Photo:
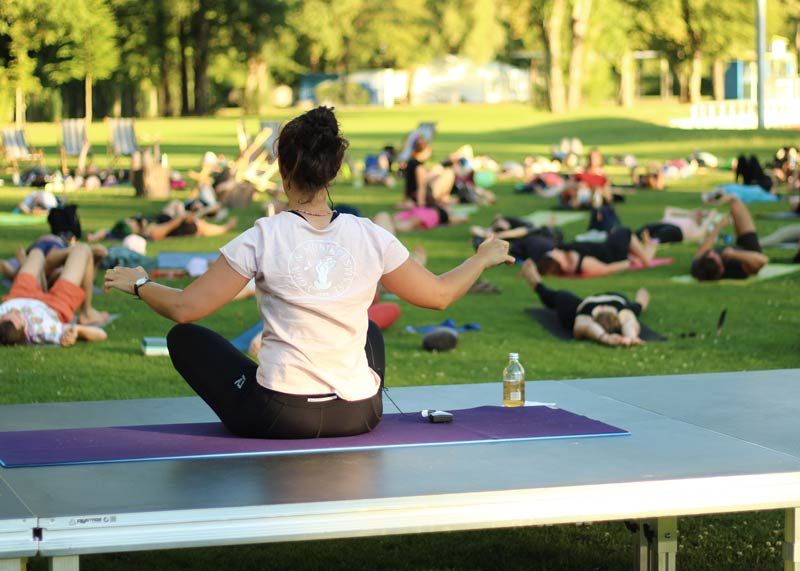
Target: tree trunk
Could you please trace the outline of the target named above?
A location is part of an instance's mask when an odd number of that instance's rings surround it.
[[[85,119],[87,134],[93,119],[93,111],[92,74],[88,72],[85,78]]]
[[[713,63],[713,94],[716,101],[724,100],[725,96],[725,66],[723,60],[719,59],[715,59]]]
[[[243,108],[246,115],[254,114],[258,109],[258,85],[257,70],[258,64],[256,56],[251,56],[247,61],[247,74],[243,96]]]
[[[159,93],[156,84],[149,80],[144,80],[142,87],[147,97],[147,107],[146,116],[150,118],[158,117],[159,111]]]
[[[621,106],[627,108],[633,107],[635,98],[635,62],[632,51],[628,49],[622,55],[620,67],[620,80],[619,101]]]
[[[559,113],[565,111],[565,94],[562,61],[561,33],[566,5],[566,0],[553,0],[551,12],[542,23],[542,29],[548,68],[548,93],[550,110],[555,113]]]
[[[679,90],[679,101],[682,103],[687,103],[689,100],[689,82],[688,73],[683,65],[678,74]]]
[[[574,110],[580,107],[582,101],[583,65],[585,54],[585,41],[591,9],[591,0],[575,0],[572,15],[572,49],[569,66],[569,85],[567,103],[568,109]]]
[[[538,84],[539,82],[538,71],[535,58],[531,56],[529,68],[529,101],[531,105],[535,107],[538,103]]]
[[[660,80],[659,84],[660,92],[660,97],[663,101],[667,101],[672,98],[673,90],[673,77],[671,72],[669,60],[665,57],[661,57],[659,61],[660,71]]]
[[[691,69],[689,81],[689,103],[696,103],[700,101],[701,97],[702,65],[702,53],[698,51],[693,54],[691,65]]]
[[[180,69],[181,93],[181,116],[188,116],[191,112],[189,101],[188,63],[187,52],[189,40],[188,27],[186,21],[182,19],[179,23]]]
[[[122,116],[122,103],[121,88],[119,84],[115,87],[112,108],[112,117],[118,118]]]
[[[209,22],[206,16],[206,2],[201,0],[197,11],[193,14],[192,21],[193,51],[194,93],[194,111],[196,115],[206,115],[208,110],[207,104],[208,86],[207,74],[209,50]]]
[[[23,87],[20,82],[18,82],[15,91],[15,124],[18,129],[22,129],[25,121],[25,95]]]
[[[412,105],[414,101],[414,96],[413,96],[417,70],[417,66],[413,64],[408,67],[408,80],[407,87],[406,104]]]
[[[257,86],[257,94],[256,109],[259,115],[265,114],[270,103],[269,84],[269,78],[267,62],[260,58],[259,59],[256,72]]]
[[[161,111],[163,116],[169,116],[173,115],[172,100],[170,89],[170,81],[169,81],[171,73],[170,64],[167,54],[163,52],[160,63],[160,101]]]

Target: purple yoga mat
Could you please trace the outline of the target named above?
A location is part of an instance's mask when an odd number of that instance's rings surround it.
[[[418,413],[385,415],[377,428],[371,433],[349,437],[292,440],[240,438],[232,435],[219,423],[202,423],[0,432],[0,465],[7,467],[21,467],[189,458],[285,454],[395,447],[578,437],[625,435],[629,432],[604,423],[560,409],[553,409],[543,406],[511,408],[486,406],[453,411],[454,421],[446,424],[429,422]]]

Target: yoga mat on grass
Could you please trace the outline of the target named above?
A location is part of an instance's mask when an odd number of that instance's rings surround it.
[[[24,214],[0,213],[0,226],[20,226],[44,224],[47,224],[47,216],[40,215]]]
[[[778,212],[759,215],[756,218],[765,219],[790,220],[795,220],[800,219],[800,213],[792,211],[785,211],[783,212]]]
[[[167,268],[178,269],[185,269],[189,262],[195,258],[201,258],[206,260],[210,263],[216,260],[220,256],[219,252],[172,252],[168,251],[159,253],[157,257],[157,267],[161,269]]]
[[[745,286],[757,282],[763,281],[791,274],[800,271],[800,264],[782,264],[770,263],[761,269],[759,273],[746,279],[728,279],[713,281],[707,281],[699,282],[689,274],[685,275],[672,277],[671,281],[675,283],[688,284],[720,284]]]
[[[0,464],[6,468],[173,459],[269,455],[400,447],[547,439],[629,435],[627,431],[565,410],[543,406],[508,408],[496,406],[485,406],[476,408],[450,411],[454,414],[454,422],[433,424],[416,413],[386,415],[374,432],[350,437],[288,440],[241,438],[229,434],[220,423],[201,423],[74,429],[0,432]]]
[[[674,258],[654,258],[647,267],[637,260],[631,260],[631,264],[627,270],[627,272],[651,269],[660,266],[674,264]],[[606,276],[591,276],[578,274],[580,275],[561,276],[557,276],[563,279],[590,279],[598,277],[608,277]]]
[[[467,216],[476,212],[479,210],[479,206],[476,204],[456,204],[450,206],[450,210],[454,213],[463,216]]]
[[[574,340],[572,331],[566,330],[561,324],[555,311],[544,308],[529,308],[524,311],[546,330],[546,331],[559,340],[566,341]],[[657,341],[667,341],[668,338],[651,329],[644,324],[640,322],[641,329],[640,334],[641,339],[648,342]]]
[[[529,221],[537,226],[560,226],[577,222],[584,222],[588,221],[588,212],[556,211],[538,211],[522,217],[524,219]]]
[[[246,353],[249,348],[252,338],[263,330],[264,325],[263,321],[259,321],[259,322],[235,338],[231,340],[231,344],[238,350]]]

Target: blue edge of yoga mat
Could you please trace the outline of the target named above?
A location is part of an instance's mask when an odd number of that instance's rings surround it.
[[[497,406],[485,406],[451,411],[454,415],[454,422],[433,424],[416,413],[386,415],[374,431],[359,436],[295,440],[242,438],[229,434],[220,423],[201,423],[0,432],[0,465],[9,468],[184,459],[235,457],[350,451],[421,446],[455,445],[484,443],[630,435],[628,431],[562,409],[539,406],[508,408]]]

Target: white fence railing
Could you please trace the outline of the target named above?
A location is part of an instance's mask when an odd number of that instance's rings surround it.
[[[692,104],[689,118],[675,119],[671,120],[671,126],[686,129],[757,129],[757,102],[752,100],[726,100],[704,102]],[[765,127],[793,127],[800,126],[800,99],[767,100],[765,111]]]

